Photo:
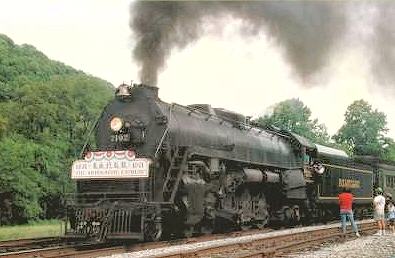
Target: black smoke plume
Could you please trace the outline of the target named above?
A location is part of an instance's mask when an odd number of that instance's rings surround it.
[[[142,82],[152,85],[156,85],[158,72],[163,68],[172,50],[176,48],[181,49],[199,38],[204,31],[203,25],[205,20],[229,15],[236,19],[242,19],[244,25],[242,35],[255,36],[260,32],[264,31],[273,37],[284,49],[287,58],[300,78],[304,80],[324,66],[328,59],[337,39],[342,35],[345,27],[344,3],[340,2],[309,1],[305,2],[270,1],[205,1],[201,2],[179,1],[169,2],[137,1],[131,4],[131,19],[130,24],[137,41],[133,54],[134,58],[140,65],[140,78]]]
[[[371,47],[373,48],[371,67],[376,80],[379,84],[388,88],[390,87],[394,92],[395,76],[395,1],[380,1],[376,3],[378,10],[377,21],[374,35],[372,39],[373,43]]]
[[[262,31],[271,36],[284,50],[287,59],[301,80],[305,81],[326,65],[333,51],[343,51],[335,46],[342,40],[347,29],[352,30],[354,24],[348,24],[347,15],[354,13],[361,7],[376,8],[376,16],[371,25],[374,33],[367,44],[371,59],[367,59],[371,67],[372,73],[378,84],[393,89],[395,82],[395,2],[391,1],[341,2],[307,1],[303,2],[295,1],[205,1],[201,2],[179,1],[170,2],[136,1],[131,6],[131,17],[130,25],[133,30],[137,43],[133,53],[135,59],[140,65],[140,78],[142,82],[154,85],[156,84],[158,72],[165,66],[166,60],[175,48],[181,49],[199,38],[205,31],[205,22],[220,21],[218,18],[229,16],[235,19],[242,19],[244,27],[240,34],[247,37],[255,37]],[[360,19],[370,19],[361,15]],[[218,24],[219,28],[225,24]]]

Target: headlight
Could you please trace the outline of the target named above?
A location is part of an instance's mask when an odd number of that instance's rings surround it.
[[[114,130],[112,131],[117,132],[122,129],[123,125],[123,121],[122,119],[118,117],[115,117],[111,119],[110,126],[111,130]]]

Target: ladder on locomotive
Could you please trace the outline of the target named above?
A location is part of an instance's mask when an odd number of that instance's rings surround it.
[[[177,147],[174,151],[171,161],[170,166],[167,172],[166,178],[162,189],[164,201],[173,202],[184,170],[188,154],[186,148],[181,147]]]

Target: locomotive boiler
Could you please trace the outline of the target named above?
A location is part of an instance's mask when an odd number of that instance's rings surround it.
[[[242,115],[205,104],[185,106],[163,102],[158,97],[158,88],[145,85],[120,85],[117,91],[115,99],[107,105],[95,127],[96,146],[85,152],[84,159],[74,162],[70,176],[76,181],[77,190],[68,208],[67,236],[76,237],[94,237],[101,240],[120,238],[124,239],[155,240],[166,237],[211,233],[229,228],[262,228],[270,222],[290,225],[336,214],[336,197],[340,187],[352,188],[362,214],[372,194],[372,174],[370,167],[355,164],[344,152],[312,143],[300,136],[288,132],[254,126]]]

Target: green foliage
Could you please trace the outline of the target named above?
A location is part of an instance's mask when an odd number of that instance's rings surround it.
[[[4,35],[0,34],[0,100],[10,99],[10,98],[14,97],[14,90],[28,82],[35,81],[40,81],[40,82],[49,80],[54,75],[59,75],[76,74],[81,73],[70,67],[59,62],[48,59],[45,55],[38,51],[33,46],[27,45],[15,45],[11,39]]]
[[[384,136],[388,130],[386,127],[387,122],[385,113],[373,110],[370,104],[362,99],[354,102],[347,108],[345,115],[345,123],[333,138],[339,143],[346,144],[351,152],[357,155],[370,155],[381,156],[385,155],[385,147],[388,146],[390,139]]]
[[[2,206],[2,220],[6,219],[4,212],[11,218],[19,220],[27,218],[37,218],[41,211],[42,211],[39,205],[39,200],[42,195],[41,190],[41,182],[43,182],[43,175],[36,171],[35,167],[37,163],[36,152],[39,151],[39,146],[31,141],[29,141],[23,137],[18,135],[13,135],[0,141],[0,153],[3,153],[0,157],[1,170],[0,179],[0,183]],[[10,206],[11,210],[4,210],[7,202]]]
[[[7,122],[6,118],[0,115],[0,139],[1,139],[3,135],[4,135],[7,130],[7,126],[8,122]],[[0,110],[2,106],[0,103]]]
[[[300,135],[305,137],[315,142],[328,145],[330,138],[325,125],[319,123],[317,119],[311,120],[311,111],[303,102],[298,99],[289,99],[278,103],[274,106],[273,111],[270,115],[264,115],[263,117],[259,117],[257,121],[260,125],[265,127],[269,127],[273,126],[283,130],[289,131]]]
[[[72,161],[76,159],[87,136],[89,130],[95,122],[103,107],[113,95],[112,86],[108,83],[75,70],[58,62],[50,60],[33,47],[25,45],[21,46],[16,45],[6,36],[0,35],[0,169],[0,223],[19,222],[24,222],[32,219],[56,217],[59,213],[63,193],[70,190],[73,186],[69,178],[69,172]]]
[[[395,143],[391,138],[389,141],[388,139],[388,144],[389,145],[385,146],[384,154],[382,156],[383,159],[389,161],[395,162]]]

